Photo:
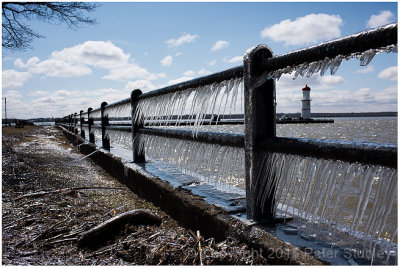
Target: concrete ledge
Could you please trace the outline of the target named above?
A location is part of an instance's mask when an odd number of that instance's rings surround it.
[[[206,237],[213,237],[217,240],[222,240],[229,236],[234,237],[241,241],[246,243],[249,247],[261,253],[271,264],[290,265],[323,265],[324,263],[314,257],[283,241],[262,229],[262,226],[247,224],[231,215],[223,209],[214,205],[208,203],[201,197],[194,195],[188,190],[179,187],[175,188],[167,182],[145,170],[144,165],[140,165],[128,162],[102,149],[98,150],[95,145],[86,143],[80,136],[60,127],[69,141],[75,145],[80,145],[79,150],[86,155],[98,151],[90,156],[93,161],[122,183],[126,185],[139,196],[151,202],[162,209],[183,226],[194,231],[198,230]]]

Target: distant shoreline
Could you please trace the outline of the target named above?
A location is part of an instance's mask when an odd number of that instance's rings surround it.
[[[311,117],[316,118],[320,117],[324,118],[333,117],[383,117],[396,116],[397,118],[398,113],[396,112],[354,112],[350,113],[311,113]],[[29,119],[26,121],[35,122],[54,122],[59,118],[37,118],[33,119]],[[282,115],[286,115],[293,118],[298,118],[302,115],[299,113],[277,113],[276,115],[277,117],[281,117]],[[243,118],[243,114],[231,114],[233,115],[229,115],[221,116],[221,118],[232,119],[239,118]],[[6,121],[11,122],[15,122],[16,119],[12,118],[11,120],[11,118]],[[3,125],[5,123],[5,119],[2,120]],[[182,119],[185,119],[185,116],[183,116]],[[127,120],[130,118],[123,118]],[[27,119],[22,119],[25,120]]]
[[[351,113],[311,113],[311,117],[315,118],[316,117],[377,117],[396,116],[397,118],[398,113],[396,112],[355,112]],[[300,117],[302,115],[299,113],[277,113],[277,117],[279,117],[284,114],[294,118]]]

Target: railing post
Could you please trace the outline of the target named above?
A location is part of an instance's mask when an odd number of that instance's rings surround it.
[[[102,145],[103,149],[108,150],[110,150],[110,140],[108,135],[106,135],[106,126],[110,125],[109,124],[108,115],[105,115],[105,107],[107,104],[107,102],[102,102],[101,105],[101,118],[102,136]]]
[[[69,125],[68,130],[72,132],[72,126],[73,114],[70,114],[69,117]]]
[[[77,114],[75,111],[74,116],[74,134],[78,134],[78,131],[76,127],[77,123],[77,117],[76,119]]]
[[[84,140],[85,138],[85,133],[83,129],[83,123],[84,119],[82,115],[83,114],[83,110],[81,110],[80,113],[80,135]]]
[[[258,178],[262,167],[261,162],[262,153],[257,144],[264,139],[276,137],[275,85],[275,81],[272,79],[265,81],[260,81],[263,74],[262,65],[269,58],[273,56],[272,51],[265,45],[259,45],[244,56],[244,78],[245,116],[245,159],[246,181],[246,195],[247,217],[254,220],[269,220],[274,218],[273,209],[275,205],[272,194],[266,198],[264,202],[261,203],[260,195],[263,191],[262,186],[262,178]]]
[[[94,123],[93,119],[90,114],[93,109],[91,107],[89,108],[88,109],[88,128],[89,142],[95,144],[95,137],[93,132],[92,134],[92,126]]]
[[[137,105],[137,99],[142,93],[141,89],[136,89],[131,92],[131,110],[132,132],[132,140],[133,162],[136,163],[143,163],[145,162],[145,158],[144,147],[142,151],[139,151],[139,147],[138,149],[139,144],[137,139],[138,137],[138,131],[140,127],[143,127],[143,121],[139,120],[135,123],[134,117]]]

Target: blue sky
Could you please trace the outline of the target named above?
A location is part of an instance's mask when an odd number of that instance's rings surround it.
[[[211,2],[195,3],[159,3],[112,2],[103,4],[91,15],[97,19],[98,24],[83,26],[75,32],[63,25],[54,25],[36,22],[31,24],[34,30],[46,37],[34,40],[32,49],[22,52],[2,51],[2,95],[7,98],[8,117],[27,118],[61,116],[91,107],[98,108],[103,100],[110,103],[129,97],[131,90],[137,88],[147,91],[240,65],[246,50],[259,44],[267,44],[276,55],[341,37],[392,22],[397,22],[397,2],[317,2],[265,2],[243,3],[229,2],[215,3]],[[311,88],[312,112],[348,112],[397,111],[397,53],[381,53],[375,57],[368,66],[362,67],[356,59],[343,62],[334,76],[329,75],[292,79],[293,75],[284,75],[277,82],[277,112],[301,112],[301,89],[307,83]]]

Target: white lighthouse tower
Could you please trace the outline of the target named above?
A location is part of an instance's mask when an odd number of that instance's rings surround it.
[[[311,119],[311,107],[310,102],[311,104],[310,93],[311,89],[306,85],[302,90],[303,93],[302,106],[301,116],[305,119]]]

